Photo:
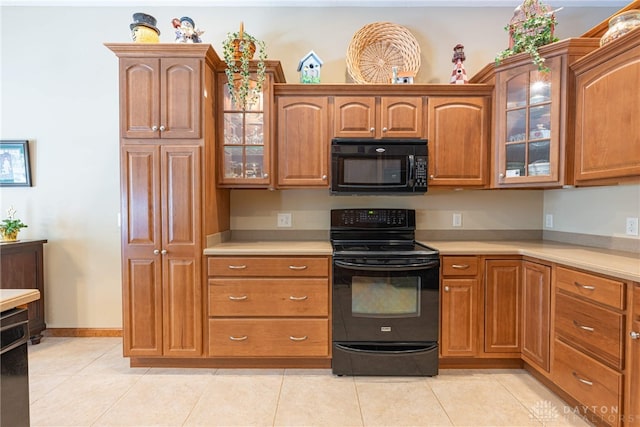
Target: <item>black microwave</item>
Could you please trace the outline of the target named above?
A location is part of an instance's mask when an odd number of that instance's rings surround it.
[[[331,146],[331,194],[418,194],[427,192],[427,176],[428,155],[426,139],[408,139],[384,140],[345,138],[333,138]]]

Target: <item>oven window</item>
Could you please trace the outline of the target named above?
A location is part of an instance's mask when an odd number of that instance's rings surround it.
[[[352,315],[358,317],[416,317],[420,315],[420,277],[378,277],[352,276]]]
[[[343,161],[343,184],[403,184],[402,158],[345,158]]]

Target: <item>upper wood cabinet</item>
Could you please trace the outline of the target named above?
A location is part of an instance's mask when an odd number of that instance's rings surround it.
[[[566,39],[539,49],[550,71],[540,72],[527,54],[519,54],[505,60],[503,64],[496,68],[496,90],[495,132],[493,185],[497,187],[556,187],[573,183],[573,148],[574,94],[575,87],[573,74],[569,66],[579,58],[597,48],[599,44],[598,39]]]
[[[418,96],[336,96],[334,100],[334,137],[387,138],[424,138],[424,128],[423,107],[424,97]]]
[[[491,105],[489,96],[483,97],[442,96],[428,98],[428,135],[429,161],[428,169],[429,177],[428,186],[461,186],[482,187],[488,184],[487,174],[491,116],[490,111]]]
[[[158,58],[140,57],[138,58],[123,58],[120,62],[120,110],[121,136],[127,138],[201,138],[201,74],[202,60],[197,58],[166,57]]]
[[[278,96],[277,101],[277,188],[302,187],[329,187],[329,147],[330,143],[329,134],[328,97],[324,96]]]
[[[227,75],[223,72],[218,72],[218,93],[222,95],[218,99],[219,123],[218,185],[222,187],[247,188],[273,188],[275,181],[273,171],[274,140],[275,130],[274,99],[273,84],[284,80],[283,72],[279,61],[266,61],[265,79],[261,92],[257,94],[253,102],[249,102],[245,108],[235,104],[232,100],[227,83]],[[257,63],[253,61],[250,68],[255,79]]]
[[[522,301],[522,358],[528,363],[536,366],[549,373],[550,363],[550,306],[551,284],[551,267],[541,264],[528,261],[523,261]]]
[[[637,181],[640,176],[640,31],[635,31],[613,41],[576,62],[572,67],[576,74],[575,164],[575,185],[601,185],[633,180]]]

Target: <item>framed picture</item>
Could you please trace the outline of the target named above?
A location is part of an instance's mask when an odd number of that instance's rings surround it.
[[[2,140],[0,143],[0,186],[11,186],[15,187],[20,186],[31,186],[31,180],[29,150],[28,140],[20,140],[12,141]]]

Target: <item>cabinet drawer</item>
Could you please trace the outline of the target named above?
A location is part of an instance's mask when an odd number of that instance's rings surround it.
[[[209,355],[224,357],[261,356],[279,357],[296,356],[329,356],[329,319],[209,319]]]
[[[579,401],[583,405],[595,411],[603,420],[612,425],[618,425],[618,417],[610,421],[611,415],[621,413],[622,375],[556,339],[555,345],[554,368],[554,379],[556,384]]]
[[[560,267],[557,267],[556,284],[557,288],[562,289],[573,294],[582,296],[603,304],[622,310],[624,309],[624,283],[621,281],[605,278]]]
[[[442,259],[442,274],[445,276],[473,276],[477,275],[479,262],[477,257],[473,256],[444,256]]]
[[[329,286],[328,279],[320,278],[296,279],[247,279],[209,278],[208,283],[208,316],[277,316],[281,317],[292,316],[328,316],[329,298]]]
[[[623,368],[623,346],[624,316],[614,312],[576,298],[558,293],[556,299],[555,332],[573,344],[600,359],[607,364],[620,370]]]
[[[208,257],[208,276],[265,277],[329,277],[329,259],[326,257]]]

